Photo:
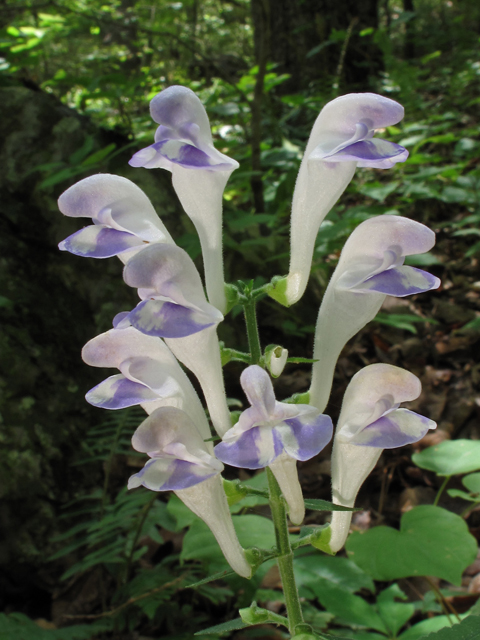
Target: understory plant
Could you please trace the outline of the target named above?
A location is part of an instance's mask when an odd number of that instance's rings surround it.
[[[225,630],[267,623],[284,626],[292,639],[303,640],[327,637],[311,624],[302,607],[295,575],[294,550],[309,546],[332,556],[346,545],[357,492],[378,461],[382,451],[415,443],[437,426],[432,420],[400,406],[421,396],[421,383],[414,373],[383,363],[368,365],[353,376],[347,388],[336,428],[325,411],[330,394],[335,366],[344,344],[377,315],[387,296],[404,297],[439,288],[440,280],[427,272],[404,264],[406,257],[427,253],[435,243],[435,233],[421,223],[394,215],[382,215],[362,221],[347,240],[320,307],[316,326],[310,390],[298,396],[277,400],[271,379],[280,376],[290,356],[282,345],[262,346],[256,318],[258,304],[266,295],[287,307],[297,302],[307,289],[317,233],[323,220],[348,185],[358,167],[387,170],[407,158],[408,152],[400,145],[373,136],[376,130],[395,125],[404,117],[399,103],[372,93],[339,96],[322,109],[312,129],[293,194],[289,272],[256,289],[251,282],[224,283],[222,236],[222,200],[227,181],[239,163],[215,149],[206,111],[197,96],[185,87],[171,86],[154,97],[149,108],[157,127],[153,144],[135,153],[130,162],[133,167],[169,170],[179,200],[198,231],[203,256],[204,282],[190,256],[174,242],[146,195],[128,179],[108,174],[96,174],[70,187],[59,197],[59,208],[66,216],[91,218],[93,222],[61,242],[59,247],[76,255],[101,259],[116,256],[124,263],[124,282],[137,290],[140,303],[113,318],[113,328],[87,342],[81,355],[87,364],[119,371],[86,393],[88,403],[111,411],[139,405],[148,415],[132,435],[132,448],[146,456],[144,467],[128,479],[128,490],[171,491],[209,528],[233,572],[250,580],[265,562],[276,560],[282,580],[286,617],[253,605],[240,610],[240,619]],[[292,540],[287,524],[302,525],[306,507],[297,473],[297,461],[309,461],[332,442],[332,501],[319,507],[333,513],[329,524],[308,529]],[[242,548],[229,506],[249,496],[268,497],[276,542],[272,549]],[[249,353],[218,343],[217,327],[236,305],[243,306]],[[232,419],[226,396],[222,368],[231,359],[246,364],[239,380],[250,406]],[[267,490],[223,479],[224,465],[251,470],[266,469]],[[195,376],[203,392],[208,416],[185,369]],[[399,594],[385,591],[380,600],[387,607]],[[389,634],[389,626],[377,621],[372,627]]]

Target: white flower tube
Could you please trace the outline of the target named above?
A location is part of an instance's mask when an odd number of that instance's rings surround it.
[[[172,490],[210,528],[232,569],[245,578],[251,577],[252,571],[236,535],[220,475],[224,465],[211,455],[211,450],[203,440],[195,424],[184,411],[177,408],[165,406],[157,409],[138,427],[132,439],[132,446],[138,451],[148,454],[151,459],[142,470],[129,478],[128,489],[144,485],[148,490],[159,491]]]
[[[374,130],[398,123],[404,116],[403,106],[392,100],[370,92],[342,96],[328,103],[321,111],[313,127],[298,174],[292,203],[291,226],[291,253],[288,277],[279,281],[270,295],[288,307],[298,301],[304,293],[309,277],[316,237],[322,221],[341,195],[353,177],[356,167],[389,168],[396,163],[405,161],[409,154],[403,147],[380,139],[373,138]]]
[[[422,270],[403,265],[406,256],[423,253],[431,249],[436,241],[434,232],[417,222],[399,216],[383,215],[363,222],[354,231],[346,242],[321,304],[316,327],[313,358],[317,360],[312,367],[312,378],[309,401],[321,411],[325,409],[330,393],[336,363],[344,344],[376,316],[387,295],[402,297],[434,289],[441,285],[438,278]]]
[[[332,455],[332,499],[335,504],[353,508],[359,489],[376,464],[383,450],[402,446],[416,442],[425,436],[428,430],[436,428],[436,423],[425,417],[405,409],[399,408],[399,403],[416,399],[421,394],[421,382],[415,375],[401,368],[385,364],[374,364],[366,367],[354,375],[345,393],[334,439]],[[342,548],[348,535],[352,512],[334,511],[332,515],[331,527],[330,550],[334,553]]]
[[[238,167],[238,163],[214,148],[208,117],[204,107],[195,93],[186,87],[171,86],[154,97],[150,104],[150,110],[153,120],[160,124],[156,132],[154,144],[136,153],[129,162],[133,167],[144,167],[149,169],[159,167],[171,171],[173,185],[182,205],[194,224],[200,239],[204,263],[207,294],[210,303],[225,314],[227,304],[224,288],[224,279],[222,245],[222,205],[224,189],[231,174]]]

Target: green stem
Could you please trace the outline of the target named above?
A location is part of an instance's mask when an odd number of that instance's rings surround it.
[[[443,492],[451,477],[452,476],[446,476],[435,498],[433,505],[437,507],[440,498]]]
[[[255,302],[256,301],[250,298],[244,304],[244,311],[246,326],[251,358],[251,364],[258,364],[262,355],[256,315]]]
[[[267,467],[267,474],[270,497],[270,505],[275,531],[278,554],[277,559],[285,597],[290,632],[293,636],[296,631],[297,625],[304,625],[303,616],[294,575],[293,564],[293,552],[290,544],[285,505],[280,488],[271,470]]]

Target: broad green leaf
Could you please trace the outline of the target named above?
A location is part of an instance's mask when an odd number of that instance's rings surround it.
[[[383,621],[372,606],[365,600],[338,586],[331,583],[323,578],[320,578],[309,586],[325,609],[336,616],[340,622],[361,626],[387,634],[387,629]]]
[[[424,469],[433,471],[439,475],[445,476],[468,473],[480,469],[480,441],[461,439],[459,440],[445,441],[436,446],[430,447],[421,452],[413,454],[412,459],[415,464]]]
[[[336,557],[332,557],[317,553],[300,556],[295,558],[294,566],[295,576],[299,587],[304,586],[311,587],[314,583],[320,579],[327,580],[331,584],[353,593],[362,589],[366,589],[373,593],[375,589],[372,579],[352,561],[346,558]]]
[[[415,613],[415,605],[412,603],[399,602],[395,599],[407,600],[407,597],[397,584],[395,583],[380,593],[377,599],[377,609],[380,616],[391,634],[395,637],[401,629]]]
[[[480,493],[480,473],[472,473],[462,478],[462,482],[465,487],[472,493]]]
[[[477,554],[477,542],[468,531],[465,521],[459,516],[439,507],[428,505],[416,507],[402,516],[400,531],[384,526],[376,527],[363,533],[354,532],[347,541],[346,548],[350,558],[359,566],[376,580],[387,581],[416,576],[435,576],[456,584],[460,584],[463,570],[474,561]]]
[[[376,182],[369,184],[365,185],[360,189],[361,193],[378,201],[378,202],[382,202],[392,193],[398,188],[399,182],[393,181],[394,182],[384,183]]]
[[[421,621],[413,626],[398,637],[398,640],[418,640],[421,638],[431,638],[435,637],[429,635],[446,627],[450,627],[451,623],[448,617],[444,615],[441,615]],[[456,617],[452,616],[450,618],[452,622],[457,622]]]

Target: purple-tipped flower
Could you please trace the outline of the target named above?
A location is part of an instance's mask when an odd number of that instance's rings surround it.
[[[435,242],[435,233],[425,226],[409,219],[390,215],[383,215],[363,222],[356,228],[347,241],[341,254],[339,262],[325,293],[320,309],[316,327],[314,357],[318,361],[313,364],[310,402],[321,411],[325,409],[329,396],[336,362],[345,343],[376,316],[387,295],[402,297],[438,288],[441,280],[426,272],[403,264],[406,256],[424,253],[432,248]]]
[[[206,300],[199,274],[192,260],[184,250],[174,245],[156,245],[149,246],[129,260],[124,270],[124,279],[127,284],[136,288],[142,301],[129,314],[122,314],[122,320],[117,326],[122,327],[131,324],[141,332],[152,336],[170,338],[179,338],[191,335],[216,325],[223,320],[223,315]]]
[[[210,302],[223,313],[227,310],[224,288],[222,245],[222,204],[223,192],[232,171],[239,167],[238,163],[214,148],[208,117],[204,107],[195,93],[186,87],[173,86],[166,89],[153,98],[150,105],[152,119],[160,125],[156,131],[154,144],[136,153],[129,162],[133,167],[144,167],[149,169],[159,167],[171,171],[173,184],[182,205],[196,227],[201,242],[205,271],[207,293]]]
[[[132,445],[137,451],[148,454],[151,459],[140,472],[130,477],[128,484],[129,489],[135,488],[141,485],[153,491],[163,491],[172,490],[198,516],[210,527],[231,567],[242,576],[250,577],[252,572],[236,535],[223,488],[220,474],[223,469],[222,463],[212,456],[195,425],[185,412],[177,408],[165,406],[157,409],[138,427],[132,439]]]
[[[65,191],[58,200],[59,209],[65,215],[72,217],[83,217],[92,218],[94,224],[86,227],[73,234],[59,244],[60,249],[81,256],[100,258],[105,258],[118,255],[124,262],[135,253],[144,248],[150,243],[162,243],[173,244],[173,240],[156,213],[150,201],[143,191],[128,179],[110,174],[96,174],[80,181]]]
[[[400,403],[418,398],[421,392],[421,383],[415,375],[401,368],[385,364],[374,364],[366,367],[353,376],[345,392],[334,441],[332,456],[332,494],[334,503],[352,508],[359,489],[376,464],[383,450],[399,447],[416,442],[425,436],[428,430],[436,428],[436,423],[425,417],[403,408],[399,408]],[[330,550],[335,553],[342,547],[347,537],[352,513],[334,511],[331,526]]]
[[[262,468],[273,464],[281,457],[304,461],[318,454],[328,443],[332,436],[333,428],[331,419],[309,405],[289,404],[276,401],[270,377],[260,366],[252,365],[243,371],[240,380],[251,406],[241,414],[239,421],[223,437],[223,442],[217,445],[214,450],[217,457],[225,463],[233,466],[254,469]],[[289,505],[290,517],[295,524],[303,519],[303,497],[300,504],[289,500],[294,483],[298,484],[295,466],[293,465],[295,476],[286,481],[286,475],[281,473],[277,475],[275,466],[271,466]]]
[[[107,409],[117,409],[140,404],[149,415],[160,406],[173,406],[184,410],[196,425],[197,429],[204,439],[210,438],[210,429],[201,403],[190,381],[172,353],[162,340],[142,333],[133,327],[122,329],[113,329],[94,338],[85,345],[82,351],[82,359],[90,366],[119,369],[122,373],[111,376],[89,391],[85,397],[90,404]]]
[[[305,291],[309,276],[316,237],[322,221],[343,192],[352,178],[357,166],[384,169],[406,160],[408,152],[399,145],[373,137],[375,130],[398,123],[403,118],[404,108],[393,100],[371,93],[344,95],[328,103],[321,111],[313,127],[298,175],[293,198],[291,221],[291,253],[289,275],[279,282],[272,296],[288,306],[298,301]]]

